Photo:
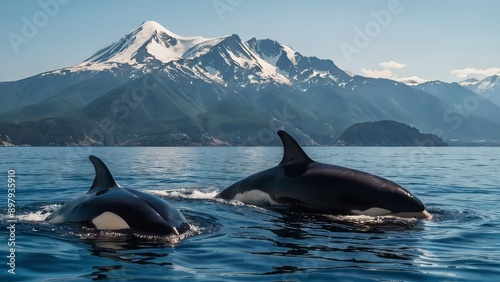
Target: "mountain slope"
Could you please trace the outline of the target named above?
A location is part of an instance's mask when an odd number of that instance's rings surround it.
[[[461,85],[478,94],[494,103],[498,106],[500,106],[500,74],[496,74],[498,75],[493,75],[485,78],[481,80],[467,80],[460,82]]]
[[[451,109],[452,107],[454,113],[461,115],[465,118],[470,116],[472,114],[493,121],[500,121],[500,107],[482,96],[471,91],[457,83],[448,83],[437,81],[431,81],[415,86],[415,88],[433,95],[445,102]]]
[[[344,83],[352,79],[349,75],[340,69],[330,60],[322,60],[315,57],[305,57],[291,48],[269,39],[257,40],[255,37],[246,42],[250,48],[267,62],[277,68],[278,72],[288,77],[290,83],[300,88],[305,89],[312,84],[316,85],[320,84],[327,85],[339,85],[339,83]]]

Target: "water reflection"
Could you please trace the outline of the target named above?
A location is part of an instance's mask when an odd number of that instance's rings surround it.
[[[280,237],[288,237],[297,239],[301,239],[310,232],[305,232],[304,230],[328,231],[334,233],[353,232],[357,233],[378,234],[382,234],[388,232],[403,232],[411,230],[422,230],[422,221],[411,218],[381,217],[359,216],[338,216],[314,214],[298,213],[282,211],[281,216],[269,220],[280,229],[270,230]]]
[[[169,256],[173,251],[174,247],[169,243],[160,240],[154,241],[131,235],[124,235],[113,238],[89,238],[82,240],[87,246],[87,250],[91,256],[98,258],[101,262],[103,258],[112,261],[111,265],[109,261],[104,265],[100,264],[92,266],[90,273],[80,277],[95,280],[108,280],[119,279],[130,276],[127,272],[131,270],[131,266],[136,265],[144,266],[149,265],[157,267],[172,267],[172,263]],[[105,235],[101,234],[99,235],[110,237],[109,233]]]
[[[113,277],[109,277],[111,273],[119,271],[123,271],[125,267],[122,265],[111,265],[109,266],[95,266],[91,268],[95,270],[90,273],[90,274],[82,276],[82,278],[89,278],[95,281],[108,280],[113,279]]]
[[[86,243],[90,245],[89,252],[94,256],[111,259],[115,261],[129,263],[145,265],[150,264],[161,266],[172,265],[170,261],[165,260],[169,254],[169,249],[167,245],[163,243],[158,243],[130,242],[132,241],[124,242],[117,241],[95,242],[91,242],[89,241]]]
[[[271,217],[268,224],[252,227],[256,231],[250,239],[270,242],[274,247],[267,250],[261,249],[249,252],[254,255],[280,258],[270,271],[260,274],[269,275],[281,274],[287,275],[298,272],[303,274],[315,270],[320,270],[340,268],[351,268],[355,267],[368,268],[372,265],[378,268],[383,267],[387,268],[404,265],[411,267],[419,266],[413,262],[423,255],[417,246],[408,246],[408,234],[423,231],[423,224],[420,220],[389,217],[339,216],[335,216],[286,212],[270,213]],[[264,213],[258,209],[257,213]]]

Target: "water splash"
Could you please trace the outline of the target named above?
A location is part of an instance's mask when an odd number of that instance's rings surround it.
[[[214,199],[218,193],[218,189],[214,188],[208,188],[203,191],[193,189],[195,190],[182,188],[183,189],[169,190],[150,190],[144,191],[154,195],[162,197],[182,199],[208,200]]]
[[[42,222],[54,211],[58,209],[62,205],[58,204],[50,204],[37,207],[27,207],[22,209],[12,218],[6,213],[0,213],[0,220],[15,219],[21,222],[27,222],[25,223],[34,222]]]
[[[430,206],[426,208],[433,216],[432,221],[435,222],[449,221],[454,220],[452,221],[466,222],[477,221],[483,219],[477,212],[469,210],[446,210],[439,208]]]

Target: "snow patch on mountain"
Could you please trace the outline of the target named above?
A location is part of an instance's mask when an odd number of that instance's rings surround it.
[[[204,38],[198,42],[197,42],[190,47],[183,53],[182,58],[187,59],[198,57],[204,55],[210,51],[213,47],[217,45],[227,37],[225,35],[224,37],[210,38]]]
[[[297,64],[295,51],[290,47],[285,45],[281,45],[280,43],[280,45],[285,53],[287,57],[293,65],[295,65]]]
[[[471,86],[472,86],[478,83],[479,81],[478,79],[474,78],[470,78],[459,82],[460,85],[464,87]]]
[[[482,93],[490,90],[491,89],[496,88],[499,84],[500,86],[500,75],[493,75],[482,80],[475,84],[477,93]]]
[[[414,86],[428,82],[429,80],[421,78],[417,76],[412,76],[410,77],[398,78],[394,79],[394,80],[405,84],[409,86]]]

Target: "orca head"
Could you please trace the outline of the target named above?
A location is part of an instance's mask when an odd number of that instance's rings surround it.
[[[363,204],[361,208],[351,210],[354,214],[358,214],[376,216],[384,216],[386,215],[402,217],[411,217],[423,219],[429,219],[433,217],[427,212],[423,203],[415,196],[410,192],[398,184],[389,180],[376,176],[370,175],[370,183],[364,182],[366,189],[371,191],[363,195]]]
[[[387,180],[393,184],[396,191],[392,190],[388,192],[387,198],[382,199],[387,205],[391,206],[389,215],[393,216],[404,217],[410,217],[422,219],[432,219],[432,215],[426,210],[424,204],[419,199],[406,189],[395,183],[391,181]]]
[[[180,211],[171,205],[166,201],[153,195],[135,190],[121,188],[114,180],[109,170],[103,162],[98,158],[94,156],[90,156],[89,158],[93,165],[96,173],[95,178],[91,187],[87,193],[92,195],[85,207],[92,210],[87,213],[92,215],[88,219],[97,229],[104,230],[130,230],[137,233],[155,235],[167,235],[174,234],[178,235],[190,229],[189,225]]]
[[[165,200],[151,194],[130,189],[123,189],[135,197],[134,200],[135,202],[131,208],[124,213],[125,217],[133,221],[129,221],[131,229],[143,233],[163,235],[169,235],[171,234],[178,235],[191,229],[187,221],[179,210]]]

